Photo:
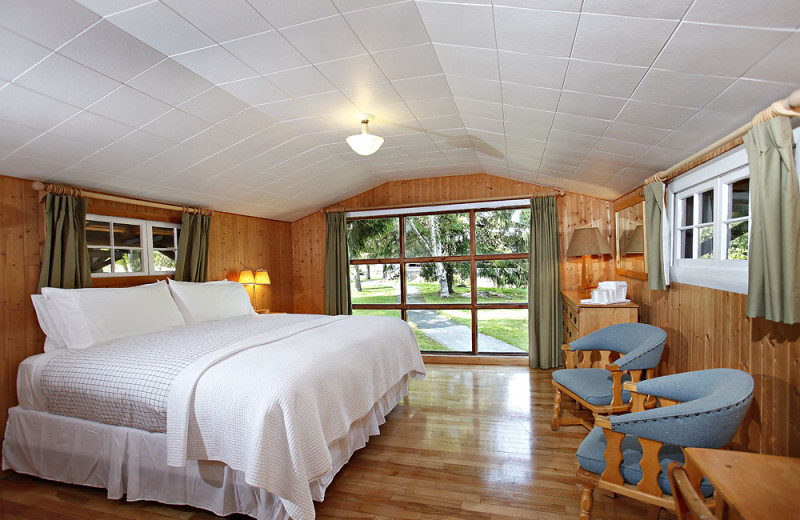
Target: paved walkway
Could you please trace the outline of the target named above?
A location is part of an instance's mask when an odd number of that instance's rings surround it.
[[[472,332],[470,328],[450,320],[447,316],[434,310],[408,310],[408,321],[413,321],[422,332],[434,340],[444,345],[451,350],[462,352],[471,352],[471,336]],[[479,352],[504,353],[514,353],[525,352],[518,348],[488,335],[478,333]],[[419,292],[418,287],[408,284],[407,289],[407,303],[425,303]]]

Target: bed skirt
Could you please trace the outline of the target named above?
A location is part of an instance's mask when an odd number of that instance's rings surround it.
[[[265,490],[253,487],[246,483],[243,474],[219,462],[191,461],[184,467],[167,467],[166,434],[114,426],[17,407],[10,408],[3,447],[2,468],[55,481],[108,489],[107,498],[119,499],[125,496],[128,501],[148,500],[175,505],[189,505],[211,511],[221,517],[238,512],[261,520],[283,520],[289,518],[279,497]],[[370,436],[379,434],[379,426],[385,422],[385,417],[408,392],[408,379],[406,375],[394,386],[376,403],[367,415],[352,424],[347,435],[328,446],[333,464],[327,473],[309,483],[313,500],[322,502],[327,487],[355,451],[365,446]]]

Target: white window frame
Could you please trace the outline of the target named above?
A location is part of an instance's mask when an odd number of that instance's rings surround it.
[[[153,258],[154,251],[170,250],[162,248],[155,248],[153,245],[152,233],[153,227],[157,227],[177,229],[181,229],[181,224],[166,222],[127,218],[93,214],[87,214],[86,219],[96,221],[120,224],[137,225],[140,229],[141,250],[143,272],[128,272],[92,273],[92,278],[113,277],[146,276],[167,275],[174,274],[175,270],[169,271],[156,271]],[[113,264],[113,249],[115,249],[113,242],[113,232],[110,236],[112,252],[112,266]],[[177,238],[175,245],[177,261]],[[90,248],[99,248],[96,246],[90,246]]]

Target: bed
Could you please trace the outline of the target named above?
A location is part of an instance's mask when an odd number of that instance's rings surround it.
[[[3,449],[3,468],[52,480],[105,488],[109,497],[192,505],[223,515],[242,513],[262,520],[290,518],[305,520],[314,518],[313,500],[322,500],[327,487],[355,450],[364,446],[408,389],[408,378],[424,378],[425,370],[412,330],[400,319],[367,316],[255,315],[248,302],[230,316],[219,317],[218,297],[203,303],[213,319],[192,319],[202,315],[190,300],[168,292],[180,311],[162,324],[146,325],[147,320],[164,320],[166,283],[157,289],[159,305],[139,302],[128,308],[124,293],[112,293],[114,307],[99,293],[65,293],[75,299],[84,321],[62,312],[60,326],[82,328],[60,338],[78,348],[51,348],[22,362],[17,379],[19,406],[10,409]],[[54,325],[38,314],[49,339],[58,335]],[[113,320],[130,320],[129,309],[147,316],[135,316],[139,327]],[[47,305],[63,311],[60,292]],[[123,330],[141,332],[143,327],[154,330],[107,339]],[[240,295],[239,288],[226,285],[225,290]]]

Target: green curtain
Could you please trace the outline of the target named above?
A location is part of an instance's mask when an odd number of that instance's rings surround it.
[[[348,250],[347,243],[346,217],[343,212],[326,214],[326,238],[324,271],[325,275],[325,286],[324,290],[325,304],[325,313],[329,315],[352,314],[352,307],[350,291]]]
[[[560,248],[556,196],[540,198],[532,198],[531,204],[530,250],[529,261],[529,364],[531,368],[553,368],[561,365],[562,324],[560,262]]]
[[[86,199],[65,195],[47,194],[45,204],[45,219],[46,233],[38,289],[45,287],[70,288],[81,288],[92,287],[91,274],[86,237],[86,225],[87,203]]]
[[[664,272],[663,253],[662,218],[664,210],[664,184],[660,182],[653,182],[644,186],[645,206],[646,219],[645,217],[646,235],[648,285],[651,290],[666,290],[666,282]]]
[[[175,281],[206,282],[208,277],[208,258],[209,234],[211,217],[207,215],[184,213],[182,217],[182,222],[179,239],[176,268],[174,277]]]
[[[750,172],[750,211],[751,215],[747,317],[764,317],[769,320],[791,324],[800,322],[800,206],[797,175],[793,156],[791,127],[788,117],[777,117],[755,126],[743,137],[748,156]]]

